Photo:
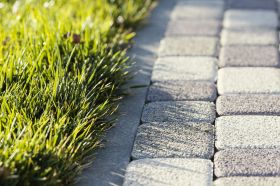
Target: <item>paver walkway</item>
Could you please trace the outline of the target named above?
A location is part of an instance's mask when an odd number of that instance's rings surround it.
[[[186,185],[203,186],[210,185],[225,186],[234,185],[239,186],[254,185],[280,185],[280,73],[278,27],[278,0],[178,0],[172,12],[165,36],[161,42],[151,79],[151,83],[142,115],[131,156],[132,161],[127,167],[123,186],[151,185],[169,185],[180,186]]]

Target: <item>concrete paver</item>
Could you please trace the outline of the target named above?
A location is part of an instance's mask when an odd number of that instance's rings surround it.
[[[166,57],[162,58],[159,58],[155,63],[151,79],[152,82],[173,81],[187,81],[185,80],[194,81],[205,81],[214,82],[216,79],[218,67],[217,66],[217,59],[208,57]]]
[[[216,115],[215,110],[215,106],[214,104],[210,102],[194,101],[166,101],[164,102],[154,102],[146,104],[143,111],[142,116],[142,122],[203,122],[212,123],[215,119]]]
[[[223,68],[218,71],[218,79],[217,83],[218,91],[220,95],[229,94],[280,94],[280,69],[275,68],[261,67],[258,68],[248,67],[239,68],[235,67],[229,67],[227,68]]]
[[[149,88],[149,91],[147,97],[147,101],[172,101],[170,100],[179,101],[209,101],[213,102],[216,98],[217,94],[216,87],[214,83],[202,81],[165,81],[163,82],[156,82],[152,84]]]
[[[130,163],[127,169],[123,186],[138,186],[142,185],[163,186],[182,186],[186,185],[207,186],[212,186],[212,170],[213,166],[211,160],[195,159],[172,159],[147,159],[137,160]]]
[[[132,154],[132,159],[155,158],[202,158],[209,159],[213,156],[214,150],[214,128],[212,124],[204,123],[180,122],[162,122],[160,123],[146,123],[140,126],[137,133]]]
[[[279,67],[280,65],[278,48],[275,46],[225,46],[221,48],[219,60],[219,66],[222,67]]]
[[[253,148],[264,149],[280,149],[280,116],[223,116],[216,119],[215,123],[216,135],[216,141],[215,145],[218,150],[224,149],[235,148],[240,148],[249,149]]]
[[[254,94],[242,94],[240,95],[226,95],[220,96],[217,98],[216,105],[217,112],[220,116],[227,115],[280,115],[280,95]]]
[[[280,151],[273,149],[234,149],[230,150],[223,150],[216,153],[214,157],[214,172],[217,177],[244,176],[280,176]]]

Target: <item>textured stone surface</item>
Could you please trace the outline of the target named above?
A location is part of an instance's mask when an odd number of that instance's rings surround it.
[[[220,21],[216,20],[194,20],[196,21],[190,20],[175,20],[169,22],[166,33],[167,36],[182,36],[186,35],[197,36],[218,36],[221,30],[221,25]]]
[[[219,96],[216,102],[216,106],[217,112],[220,115],[280,115],[280,95],[272,95],[258,94],[254,95],[250,94],[252,95],[229,95]]]
[[[165,57],[163,58],[159,58],[155,63],[151,79],[153,82],[160,81],[170,81],[181,80],[179,81],[185,80],[200,81],[200,80],[213,82],[216,80],[217,72],[217,59],[208,57]]]
[[[254,9],[261,10],[259,9],[268,10],[275,10],[277,6],[276,5],[275,0],[242,0],[228,0],[228,8],[235,9]]]
[[[142,122],[203,122],[212,123],[215,119],[216,112],[215,111],[215,106],[214,104],[209,102],[195,101],[167,101],[165,102],[154,102],[146,104],[143,111],[142,118]]]
[[[218,150],[232,148],[263,148],[261,149],[268,148],[278,148],[279,150],[280,144],[280,116],[224,116],[216,119],[215,125],[216,129],[216,141],[215,145]]]
[[[147,123],[142,125],[138,128],[138,132],[136,137],[132,154],[132,159],[155,158],[201,158],[210,159],[214,152],[214,128],[212,124],[202,123],[181,122],[181,123],[176,122],[172,123],[168,122],[169,123],[164,122],[160,123]]]
[[[270,27],[275,29],[278,25],[278,16],[276,12],[275,11],[265,10],[229,10],[225,12],[225,15],[223,24],[224,28],[236,29],[237,28],[248,28],[252,27],[258,29],[257,27],[263,27],[267,28]],[[265,1],[262,2],[266,3]]]
[[[172,19],[176,20],[181,19],[185,19],[200,20],[204,19],[209,20],[221,20],[223,17],[224,8],[224,4],[223,1],[179,1],[179,2],[175,7],[171,15]]]
[[[208,186],[212,185],[212,170],[213,166],[211,160],[195,159],[176,159],[147,159],[132,161],[129,165],[126,172],[125,179],[123,186],[138,186],[142,185],[159,186],[178,186],[189,185],[204,186]]]
[[[275,47],[278,43],[278,39],[276,31],[273,29],[263,29],[243,30],[228,30],[224,29],[221,34],[221,44],[224,45],[275,45]]]
[[[162,40],[160,45],[159,52],[159,56],[210,56],[217,56],[218,52],[218,38],[214,37],[197,36],[195,37],[189,36],[186,36],[182,37],[167,37]]]
[[[238,68],[232,67],[224,68],[218,71],[218,80],[217,84],[219,95],[228,94],[241,94],[239,93],[245,94],[247,93],[252,94],[256,93],[257,94],[267,93],[268,94],[280,94],[280,69],[275,68],[261,67],[257,68],[249,67]]]
[[[276,5],[275,0],[242,0],[228,0],[228,7],[232,9],[254,9],[261,10],[259,9],[268,10],[275,10],[277,6]]]
[[[280,178],[276,177],[229,177],[227,178],[221,178],[217,179],[214,183],[214,186],[279,186],[280,184]]]
[[[206,82],[201,82],[195,81],[197,82],[189,81],[167,81],[165,82],[157,82],[150,86],[149,91],[147,98],[148,101],[168,101],[172,100],[181,101],[187,100],[196,101],[214,101],[216,98],[217,94],[216,87],[214,83]]]
[[[276,46],[226,46],[221,48],[219,60],[219,66],[221,67],[234,66],[247,66],[266,67],[278,67],[279,65],[279,54],[278,50]]]
[[[214,164],[215,168],[214,170],[216,177],[242,176],[280,176],[280,151],[271,149],[235,149],[233,150],[223,150],[216,153],[214,157]]]

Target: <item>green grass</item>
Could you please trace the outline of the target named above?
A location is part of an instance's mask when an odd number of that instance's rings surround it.
[[[117,104],[121,94],[120,88],[127,80],[129,76],[128,70],[130,63],[125,53],[134,35],[133,30],[146,15],[152,4],[152,0],[22,0],[2,0],[0,4],[0,131],[0,185],[72,185],[83,168],[93,160],[92,154],[100,145],[100,137],[111,125],[113,120],[108,119],[117,109]]]

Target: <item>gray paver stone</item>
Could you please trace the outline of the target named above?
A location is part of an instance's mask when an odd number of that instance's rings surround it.
[[[280,116],[223,116],[216,119],[215,125],[216,131],[216,141],[215,145],[218,150],[232,148],[258,148],[265,149],[263,148],[274,149],[280,149]]]
[[[232,67],[223,68],[218,71],[218,80],[217,84],[219,95],[230,94],[247,94],[245,93],[252,94],[280,94],[280,69],[275,68],[263,67],[256,68],[250,67],[244,67],[240,68]]]
[[[216,20],[194,20],[196,21],[188,20],[175,20],[169,22],[166,33],[167,36],[183,36],[187,35],[194,36],[218,36],[221,30],[221,25],[220,21]]]
[[[215,110],[215,106],[214,104],[210,102],[194,101],[166,101],[164,102],[154,102],[146,104],[143,111],[142,116],[142,122],[203,122],[212,123],[215,119],[216,114]]]
[[[222,1],[179,1],[175,7],[172,12],[171,17],[174,20],[182,19],[201,20],[205,19],[206,20],[220,20],[223,18],[224,6],[224,2]]]
[[[276,177],[229,177],[227,178],[221,178],[217,179],[214,183],[214,186],[279,186],[280,184],[280,178]]]
[[[238,30],[230,30],[224,29],[221,34],[221,43],[223,46],[230,45],[275,45],[275,47],[278,43],[278,37],[276,31],[273,29],[256,29],[242,30],[244,29]]]
[[[256,9],[258,10],[263,9],[275,10],[277,6],[276,5],[275,0],[242,0],[228,0],[228,7],[231,9]]]
[[[133,161],[130,163],[127,169],[123,186],[159,186],[183,186],[187,185],[206,186],[212,186],[212,170],[213,166],[211,160],[195,159],[178,159],[168,158],[166,159],[145,159]]]
[[[258,94],[254,95],[250,94],[252,95],[229,95],[219,96],[216,102],[216,106],[217,112],[220,115],[280,115],[280,95],[274,95]]]
[[[219,60],[219,66],[222,67],[240,67],[244,66],[250,67],[248,66],[257,67],[279,67],[279,53],[277,47],[273,46],[225,46],[221,48]]]
[[[183,37],[167,37],[162,40],[160,44],[159,52],[159,56],[217,56],[218,52],[218,38],[216,37],[196,36],[185,36]]]
[[[236,29],[237,28],[252,28],[259,29],[255,27],[266,27],[264,28],[270,27],[275,29],[278,25],[278,16],[276,12],[275,11],[265,10],[236,10],[232,9],[234,10],[229,10],[225,12],[225,15],[223,24],[224,28]]]
[[[223,150],[216,153],[214,157],[214,172],[217,177],[243,176],[280,176],[280,150],[270,149],[233,149],[231,150]]]
[[[151,79],[153,82],[162,81],[168,81],[172,80],[173,81],[177,80],[182,81],[190,80],[195,81],[207,81],[214,82],[216,79],[218,66],[217,68],[217,59],[208,57],[165,57],[163,58],[159,58],[155,63]]]
[[[148,101],[171,101],[169,100],[183,101],[187,100],[194,101],[215,101],[217,95],[216,86],[212,83],[208,82],[190,81],[168,81],[164,82],[156,82],[152,85],[149,88],[149,90],[147,98]]]
[[[175,122],[161,123],[147,123],[139,126],[135,141],[134,146],[132,153],[132,159],[155,158],[201,158],[210,159],[214,152],[214,128],[212,124],[202,123],[180,122],[181,123]]]

